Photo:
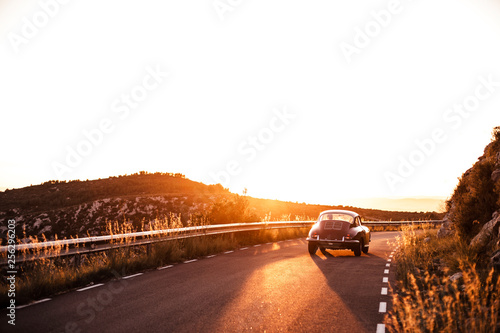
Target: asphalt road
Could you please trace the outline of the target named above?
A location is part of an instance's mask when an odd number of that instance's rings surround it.
[[[307,253],[307,242],[303,239],[254,246],[186,263],[182,263],[130,277],[123,277],[117,271],[116,280],[79,291],[71,291],[40,303],[16,309],[16,326],[9,325],[5,308],[0,313],[0,332],[246,332],[377,332],[377,325],[382,323],[381,302],[386,302],[389,307],[390,296],[382,295],[381,290],[388,287],[383,278],[391,280],[393,269],[387,266],[396,236],[399,232],[373,232],[369,253],[356,258],[351,251],[329,251],[312,256]]]

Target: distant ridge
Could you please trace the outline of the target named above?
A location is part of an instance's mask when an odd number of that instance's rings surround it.
[[[148,223],[156,219],[171,219],[174,215],[185,225],[202,221],[209,224],[285,219],[315,219],[322,210],[331,209],[353,209],[369,220],[402,220],[439,219],[443,215],[435,213],[393,212],[376,209],[357,208],[348,206],[338,206],[306,204],[254,198],[231,193],[220,184],[208,185],[187,179],[181,174],[140,172],[135,174],[94,180],[62,182],[58,181],[49,181],[42,184],[0,192],[0,237],[6,240],[7,220],[15,218],[17,225],[16,234],[40,237],[44,234],[48,239],[81,236],[106,234],[106,225],[110,222],[127,225],[136,230],[147,227]]]
[[[418,197],[416,198],[373,198],[353,199],[352,201],[354,205],[366,208],[371,207],[375,207],[379,209],[391,211],[422,212],[430,211],[443,212],[446,210],[446,197]]]

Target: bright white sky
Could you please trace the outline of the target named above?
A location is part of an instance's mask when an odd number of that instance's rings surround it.
[[[500,125],[500,2],[491,0],[409,1],[307,1],[303,0],[105,1],[48,0],[28,1],[0,0],[0,107],[1,113],[0,189],[23,187],[53,179],[94,179],[146,170],[184,173],[188,178],[206,183],[221,183],[237,194],[247,187],[249,196],[313,203],[342,204],[353,198],[380,197],[450,196],[459,176],[475,162],[490,139],[493,126]],[[87,154],[68,163],[69,149]],[[469,103],[462,115],[453,110],[453,106]],[[437,143],[429,144],[433,131],[441,131]],[[290,115],[284,120],[275,117],[285,111]],[[94,133],[92,144],[83,131]],[[401,157],[414,163],[402,167]],[[107,132],[100,136],[96,131],[101,125]],[[415,141],[428,142],[420,149]],[[156,80],[149,73],[157,71]]]

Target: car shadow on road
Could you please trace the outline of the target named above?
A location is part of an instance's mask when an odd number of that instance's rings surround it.
[[[343,303],[351,312],[358,321],[368,332],[375,330],[377,323],[381,323],[383,319],[383,315],[378,312],[379,304],[381,297],[380,293],[383,286],[383,269],[387,260],[377,254],[368,253],[357,257],[350,250],[326,250],[322,249],[310,257],[323,274],[329,288],[337,295],[341,298]]]

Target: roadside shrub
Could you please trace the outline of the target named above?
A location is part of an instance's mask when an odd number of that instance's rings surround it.
[[[500,294],[500,279],[493,269],[488,268],[488,262],[483,260],[469,248],[468,244],[456,236],[443,239],[438,239],[434,230],[419,231],[411,227],[405,227],[402,233],[402,237],[398,239],[399,249],[395,257],[397,282],[393,290],[393,306],[385,319],[386,329],[391,332],[499,332]]]

